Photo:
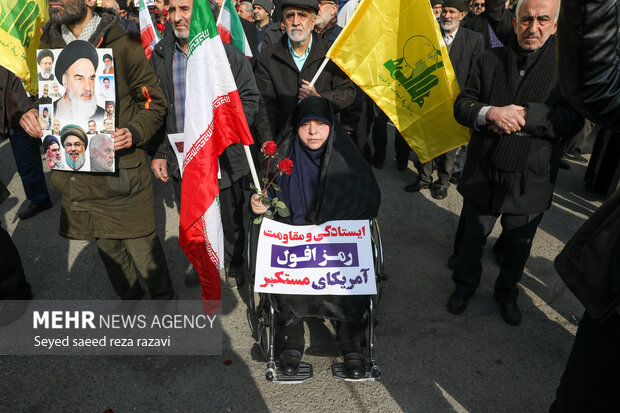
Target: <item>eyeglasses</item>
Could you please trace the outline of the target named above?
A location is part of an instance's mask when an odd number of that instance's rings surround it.
[[[472,4],[476,7],[485,7],[485,3],[484,2],[482,3],[474,3]]]

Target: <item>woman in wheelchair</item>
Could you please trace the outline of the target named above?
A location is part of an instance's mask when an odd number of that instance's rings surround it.
[[[268,194],[272,197],[276,196],[287,205],[291,214],[287,218],[275,217],[279,221],[294,225],[314,225],[333,220],[373,219],[377,216],[380,204],[380,190],[375,178],[361,152],[336,119],[327,100],[320,97],[308,97],[298,103],[290,123],[278,138],[278,153],[271,162],[271,176],[277,172],[274,165],[287,156],[293,161],[292,175],[280,174],[275,181],[281,191]],[[353,379],[365,377],[366,365],[361,346],[362,324],[361,320],[369,300],[368,296],[340,296],[330,295],[318,296],[273,294],[270,298],[286,340],[280,358],[280,370],[286,375],[297,375],[305,344],[302,317],[316,317],[337,320],[337,331],[343,354],[347,377]],[[268,207],[261,202],[255,193],[251,200],[251,209],[257,216],[267,211]]]

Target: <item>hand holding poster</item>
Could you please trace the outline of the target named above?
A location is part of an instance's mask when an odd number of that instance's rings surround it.
[[[314,226],[294,226],[281,223],[264,218],[261,226],[257,250],[257,257],[255,277],[255,292],[278,294],[325,295],[372,295],[377,294],[369,224],[368,220],[332,221]]]
[[[39,85],[39,120],[43,134],[43,147],[49,169],[85,172],[97,172],[112,173],[115,169],[114,141],[111,135],[115,132],[115,84],[112,49],[96,49],[86,41],[77,40],[70,43],[63,49],[42,49],[37,51],[37,58]]]

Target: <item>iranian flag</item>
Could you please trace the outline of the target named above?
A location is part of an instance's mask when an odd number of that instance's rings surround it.
[[[152,51],[161,38],[158,32],[154,26],[148,9],[145,3],[145,0],[140,0],[139,7],[139,16],[141,36],[141,40],[147,59],[151,60],[150,59]]]
[[[240,98],[216,24],[207,1],[196,1],[193,6],[189,39],[189,53],[187,62],[184,141],[185,155],[183,170],[181,195],[182,201],[180,216],[179,242],[201,279],[203,300],[221,300],[221,294],[219,272],[224,264],[223,232],[218,197],[218,157],[229,145],[239,142],[249,146],[253,142],[242,107]]]
[[[217,22],[217,27],[219,31],[222,41],[231,44],[241,51],[248,58],[252,58],[252,54],[239,17],[236,11],[232,0],[224,0],[221,8]]]

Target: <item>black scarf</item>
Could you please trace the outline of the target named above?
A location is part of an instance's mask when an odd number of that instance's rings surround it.
[[[554,37],[550,37],[539,51],[529,53],[521,49],[515,39],[511,46],[506,47],[495,70],[492,89],[489,103],[493,106],[504,106],[512,104],[524,106],[529,102],[539,103],[544,101],[548,95],[550,89],[554,87],[557,82],[555,44]],[[507,135],[503,135],[498,139],[491,157],[491,164],[500,171],[517,172],[524,172],[531,140],[531,136],[523,131]],[[518,70],[526,70],[525,76],[522,80]]]

